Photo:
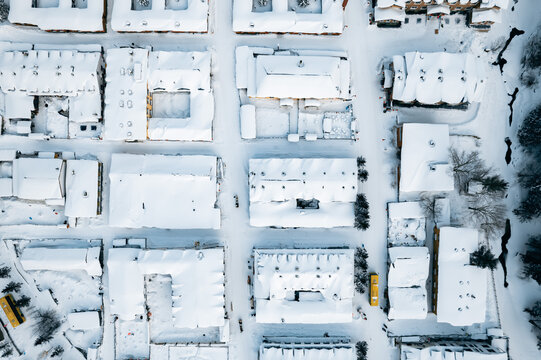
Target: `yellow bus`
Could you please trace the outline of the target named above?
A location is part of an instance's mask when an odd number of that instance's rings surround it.
[[[15,304],[14,297],[10,294],[0,298],[0,304],[12,326],[15,328],[25,322],[25,318],[21,311]]]
[[[374,274],[370,275],[370,305],[373,306],[378,306],[379,304],[379,287],[378,285],[379,277],[377,274]]]

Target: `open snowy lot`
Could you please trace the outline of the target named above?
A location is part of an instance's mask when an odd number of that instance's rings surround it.
[[[251,14],[252,1],[226,0],[186,1],[152,0],[131,10],[131,1],[109,0],[105,12],[105,34],[101,32],[102,20],[96,13],[79,25],[93,30],[86,33],[48,33],[36,27],[0,23],[0,42],[48,45],[45,49],[104,49],[101,58],[130,46],[161,54],[171,52],[163,61],[199,54],[205,70],[210,56],[210,74],[201,74],[205,86],[163,90],[154,85],[154,120],[186,120],[196,113],[203,114],[202,123],[192,124],[196,135],[174,132],[172,141],[161,141],[169,136],[147,136],[143,114],[140,142],[125,142],[127,131],[114,140],[95,136],[71,136],[64,110],[71,105],[68,98],[53,102],[48,96],[36,105],[19,95],[16,110],[29,114],[29,109],[49,109],[38,113],[48,118],[34,118],[36,133],[48,132],[49,137],[15,136],[18,130],[30,135],[28,122],[5,127],[6,103],[1,102],[3,121],[0,150],[15,150],[25,153],[74,153],[80,159],[98,158],[103,170],[100,214],[71,221],[46,204],[31,202],[15,205],[11,197],[0,199],[1,265],[12,266],[13,281],[24,283],[19,292],[32,298],[31,309],[23,309],[27,322],[14,330],[0,310],[0,316],[17,349],[7,359],[50,359],[55,345],[64,347],[63,359],[105,359],[125,358],[225,360],[281,359],[275,355],[287,349],[287,354],[334,352],[336,359],[351,359],[356,341],[368,342],[368,359],[400,359],[395,337],[428,336],[483,338],[490,329],[500,327],[509,339],[508,348],[511,359],[538,359],[537,339],[523,309],[541,298],[541,289],[535,281],[523,277],[520,254],[529,235],[539,233],[541,226],[539,220],[523,224],[511,213],[522,197],[515,173],[520,169],[523,153],[515,136],[522,118],[541,101],[541,92],[520,85],[522,50],[540,22],[541,10],[537,0],[509,0],[509,9],[501,12],[502,23],[493,25],[490,32],[478,32],[466,26],[464,16],[435,17],[413,16],[399,29],[384,29],[369,24],[371,7],[368,0],[349,0],[343,17],[335,9],[339,1],[318,1],[292,19],[308,19],[314,12],[318,17],[297,26],[288,23],[288,0],[273,1],[280,6],[272,10],[262,5]],[[407,293],[415,299],[426,297],[426,318],[424,304],[415,309],[419,318],[389,320],[386,308],[389,244],[421,246],[433,254],[434,222],[424,218],[418,209],[391,209],[387,204],[405,200],[398,193],[396,126],[409,123],[447,124],[449,146],[475,151],[511,184],[505,201],[513,233],[507,246],[506,276],[500,264],[493,272],[487,271],[484,322],[466,326],[440,322],[432,310],[433,257],[426,276],[426,257],[422,258],[417,284],[426,282],[427,292]],[[352,314],[345,323],[258,323],[253,302],[254,249],[319,249],[364,247],[368,253],[368,272],[379,274],[379,306],[370,306],[368,292],[348,298]],[[279,50],[311,50],[347,58],[351,77],[347,105],[353,116],[338,124],[349,132],[340,139],[331,137],[321,141],[288,141],[288,133],[301,131],[289,123],[306,104],[297,98],[286,110],[277,99],[256,100],[256,133],[265,139],[244,140],[241,136],[242,99],[238,90],[236,50],[240,47]],[[364,232],[351,227],[322,228],[256,227],[250,225],[250,159],[353,159],[365,157],[368,180],[355,182],[357,192],[365,194],[370,206],[370,227]],[[172,302],[162,303],[174,286],[170,276],[151,271],[137,286],[135,318],[122,322],[110,300],[119,290],[111,288],[111,268],[118,239],[137,239],[123,244],[130,251],[128,265],[145,259],[137,244],[145,243],[148,251],[223,248],[224,268],[210,269],[224,284],[212,305],[212,322],[194,330],[179,329],[159,319],[170,319]],[[446,52],[471,54],[484,68],[486,80],[484,95],[465,109],[406,107],[388,109],[382,74],[383,63],[412,52]],[[21,270],[14,244],[47,239],[68,239],[64,247],[82,247],[92,240],[101,239],[100,279],[80,275],[67,275],[56,270]],[[60,331],[51,343],[34,346],[33,310],[53,308],[62,314]],[[198,172],[182,175],[145,164],[144,157],[188,158]],[[304,134],[323,130],[323,117],[310,122],[314,110],[306,111]],[[471,225],[459,206],[452,207],[447,221],[455,225]],[[107,113],[95,116],[92,108],[81,108],[82,114],[90,114],[97,132],[108,125]],[[95,322],[95,313],[68,318],[67,313],[99,311],[101,330],[73,330]],[[526,32],[511,41],[502,55],[508,63],[494,65],[513,27]],[[42,28],[57,28],[56,18],[46,22],[32,14],[34,24]],[[496,256],[503,252],[499,233],[488,244]],[[144,90],[136,95],[139,114],[146,111],[147,101]],[[130,171],[114,173],[124,156],[130,157]],[[460,204],[458,193],[447,187],[450,204]],[[10,170],[1,166],[0,186],[12,175]],[[513,123],[509,122],[511,94],[515,93]],[[166,209],[168,199],[190,199]],[[320,17],[327,10],[332,16],[332,23],[325,24]],[[505,138],[513,143],[507,164]],[[197,104],[192,96],[199,92],[207,100]],[[394,289],[409,288],[412,282],[402,281]],[[346,108],[329,107],[329,112],[346,113]],[[117,125],[129,119],[113,118],[109,124]],[[427,140],[412,154],[432,145]],[[88,68],[98,74],[95,63],[93,58]],[[408,352],[420,354],[420,350],[408,346]],[[353,218],[339,219],[350,226]],[[123,188],[122,192],[111,193],[111,188]],[[69,3],[51,0],[42,4]],[[156,311],[142,305],[149,301]],[[188,196],[182,197],[176,182]],[[265,30],[266,22],[277,26]],[[438,81],[438,68],[431,79]],[[48,294],[51,289],[59,303]],[[10,281],[2,278],[2,288]],[[177,10],[177,17],[166,15]],[[83,193],[76,187],[75,197]],[[305,339],[301,346],[295,338]]]

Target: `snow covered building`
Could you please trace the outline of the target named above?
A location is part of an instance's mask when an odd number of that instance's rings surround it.
[[[353,249],[255,249],[254,254],[254,285],[253,289],[256,311],[256,322],[261,323],[326,324],[324,323],[346,323],[352,321],[353,298],[354,293],[353,274]]]
[[[148,299],[145,295],[145,276],[156,274],[165,275],[169,283],[168,290],[168,297],[164,290],[161,306],[169,308],[169,321],[177,328],[195,329],[205,327],[222,327],[225,323],[224,276],[224,248],[200,249],[144,249],[133,247],[109,249],[107,264],[109,271],[109,298],[111,309],[111,313],[126,321],[135,320],[147,313],[146,307],[152,304],[145,304]]]
[[[501,23],[502,11],[507,9],[509,4],[509,0],[374,0],[374,20],[378,27],[399,27],[406,21],[406,15],[417,14],[425,14],[428,16],[443,16],[457,13],[466,15],[469,26],[481,30],[489,30],[492,24],[497,23]]]
[[[35,247],[25,247],[22,252],[19,259],[24,270],[27,271],[83,271],[92,276],[102,276],[102,266],[100,261],[101,251],[101,247],[96,246],[76,248],[58,247],[37,246]]]
[[[300,50],[276,50],[268,48],[240,46],[236,50],[236,82],[241,101],[240,117],[241,125],[241,135],[243,139],[286,137],[291,141],[298,141],[301,137],[312,141],[318,139],[355,139],[356,122],[353,117],[350,88],[350,63],[346,53],[335,51]]]
[[[215,360],[227,360],[227,348],[220,347],[209,349],[199,344],[203,342],[223,342],[227,340],[228,324],[226,317],[224,291],[224,248],[192,249],[143,249],[130,244],[127,247],[114,247],[109,250],[107,259],[110,314],[115,318],[115,359],[137,359],[176,360],[180,359]],[[184,347],[182,343],[199,343],[198,346]],[[189,340],[185,339],[193,334],[202,336]]]
[[[341,34],[344,26],[343,13],[348,0],[308,0],[304,1],[294,0],[234,0],[233,15],[233,30],[238,33],[292,33],[315,34]]]
[[[405,245],[424,246],[426,238],[426,216],[421,206],[420,202],[398,202],[396,203],[388,203],[388,238],[389,246],[400,246]]]
[[[140,141],[155,140],[212,141],[212,125],[214,114],[214,99],[210,81],[211,69],[211,54],[206,52],[152,51],[146,49],[120,48],[107,50],[106,57],[107,66],[104,115],[105,121],[104,138],[110,140]]]
[[[290,158],[286,159],[271,158],[267,159],[249,159],[250,212],[250,225],[260,227],[272,226],[277,227],[306,227],[319,228],[348,227],[354,225],[354,206],[357,196],[357,176],[358,170],[355,158]]]
[[[152,344],[150,347],[150,360],[228,360],[228,348],[223,346],[215,346],[187,345],[183,346],[175,345],[156,345]]]
[[[91,32],[104,32],[106,23],[105,0],[15,0],[10,2],[10,10],[8,20],[14,24],[38,26],[41,30],[52,31]]]
[[[464,109],[471,103],[480,102],[484,94],[486,83],[486,74],[484,64],[472,54],[464,53],[432,52],[434,53],[408,52],[404,56],[400,55],[393,56],[389,71],[385,71],[385,85],[390,95],[391,105],[400,106],[445,107]]]
[[[354,359],[355,350],[349,339],[328,337],[323,339],[313,338],[308,339],[290,338],[270,338],[264,341],[260,348],[258,360],[309,360],[313,359],[324,360],[350,360]]]
[[[452,359],[498,360],[508,360],[508,355],[506,349],[502,349],[496,341],[492,340],[491,342],[487,341],[442,340],[438,341],[431,340],[431,341],[416,343],[401,343],[400,348],[400,360],[429,360]]]
[[[435,232],[434,251],[433,294],[434,311],[437,315],[437,321],[451,324],[455,326],[467,326],[477,323],[485,322],[487,301],[488,269],[483,269],[470,264],[470,256],[478,247],[478,231],[474,229],[443,227]]]
[[[449,129],[448,125],[442,124],[427,124],[405,123],[398,129],[397,144],[401,151],[401,162],[399,170],[399,191],[401,196],[411,194],[416,195],[421,192],[449,192],[454,190],[454,179],[452,171],[452,166],[449,161]]]
[[[119,32],[179,32],[206,33],[208,30],[208,20],[209,0],[114,0],[111,21],[112,30]]]
[[[25,155],[19,154],[14,151],[2,151],[0,158],[0,165],[2,172],[0,179],[0,196],[9,200],[17,201],[30,207],[37,202],[49,207],[60,208],[56,213],[62,212],[63,216],[71,218],[91,218],[101,214],[101,180],[102,164],[96,160],[76,159],[73,153],[50,153],[42,152],[35,154]]]
[[[425,319],[428,311],[428,307],[426,283],[429,275],[430,257],[428,248],[424,247],[395,247],[389,248],[388,294],[390,306],[388,315],[389,319]]]
[[[213,156],[178,156],[154,155],[113,154],[109,176],[110,182],[109,211],[109,225],[116,227],[134,228],[149,227],[172,229],[220,229],[220,211],[216,206],[218,189],[217,181],[218,171],[218,159]]]
[[[94,45],[81,46],[72,49],[64,48],[56,48],[46,45],[14,44],[4,43],[0,52],[0,101],[2,113],[2,130],[3,134],[25,135],[35,138],[81,138],[98,137],[101,132],[102,100],[100,85],[102,59],[100,46]]]

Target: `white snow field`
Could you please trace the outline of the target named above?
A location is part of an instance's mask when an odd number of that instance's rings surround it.
[[[479,32],[466,26],[465,16],[454,14],[447,16],[406,15],[409,21],[396,29],[371,26],[368,1],[349,0],[347,7],[334,17],[312,23],[292,23],[275,30],[256,19],[257,12],[246,11],[245,26],[257,30],[248,35],[236,28],[235,0],[150,1],[151,10],[131,9],[131,0],[117,13],[114,8],[122,1],[109,0],[106,11],[106,33],[52,33],[33,27],[0,23],[0,41],[35,45],[33,49],[101,51],[104,62],[109,51],[133,48],[133,52],[201,53],[210,55],[210,88],[214,97],[214,106],[197,106],[213,113],[211,141],[150,141],[144,128],[141,141],[82,138],[0,136],[0,150],[31,152],[77,154],[76,159],[102,162],[101,215],[69,221],[58,209],[40,202],[1,198],[0,265],[13,268],[7,278],[0,278],[1,290],[11,281],[24,283],[14,299],[29,295],[33,309],[60,309],[62,326],[51,342],[36,346],[32,328],[37,319],[27,308],[21,308],[27,321],[14,329],[0,310],[1,330],[14,352],[6,359],[47,359],[55,345],[62,345],[64,359],[255,360],[263,353],[270,359],[343,359],[355,359],[355,342],[367,341],[369,360],[427,359],[443,354],[441,338],[459,339],[446,354],[466,358],[500,360],[502,347],[514,359],[538,359],[537,340],[524,310],[541,297],[541,290],[535,281],[522,278],[520,253],[529,235],[539,231],[540,221],[522,224],[511,213],[522,193],[514,178],[521,165],[522,152],[517,146],[516,130],[523,116],[541,100],[541,90],[524,88],[520,83],[522,49],[537,27],[541,16],[538,0],[509,1],[508,9],[500,11],[501,23],[494,23],[490,32]],[[426,319],[388,319],[387,306],[389,244],[388,203],[419,200],[419,193],[399,198],[397,173],[400,162],[396,147],[396,126],[409,123],[447,125],[447,143],[475,150],[511,184],[507,202],[512,229],[507,258],[507,288],[501,266],[486,272],[485,317],[477,324],[456,326],[439,320],[433,309],[433,255],[428,269]],[[325,56],[338,56],[349,60],[349,92],[355,139],[327,139],[323,141],[289,141],[291,110],[305,107],[301,100],[280,104],[280,99],[260,99],[271,104],[263,108],[254,140],[242,140],[240,107],[245,104],[237,88],[236,50],[240,47],[293,51],[314,50]],[[258,323],[251,291],[254,284],[254,249],[352,249],[362,246],[368,251],[368,272],[379,274],[379,306],[370,307],[368,293],[352,295],[351,322],[326,324]],[[250,159],[350,159],[352,172],[357,172],[356,157],[365,156],[369,179],[363,183],[348,174],[347,185],[356,186],[343,217],[334,212],[327,219],[348,223],[334,228],[273,225],[250,226]],[[134,297],[139,317],[125,322],[116,316],[120,310],[109,302],[120,291],[109,282],[125,273],[139,275],[138,255],[148,251],[205,250],[223,248],[223,257],[209,265],[222,287],[211,309],[219,309],[223,326],[188,329],[173,326],[172,279],[166,274],[147,274]],[[385,91],[381,69],[397,55],[416,53],[472,54],[485,68],[485,92],[465,109],[402,107],[384,112]],[[69,239],[72,243],[57,246],[68,249],[95,239],[103,239],[102,283],[83,272],[29,271],[42,287],[40,292],[19,264],[15,243],[33,239]],[[173,173],[175,166],[148,167],[141,173],[146,156],[181,158],[197,156],[214,159],[213,180],[209,164],[206,172]],[[96,345],[85,342],[80,330],[71,330],[68,313],[103,310]],[[159,116],[187,120],[189,98],[185,94],[157,96]],[[397,219],[397,239],[422,235],[422,217],[418,209]],[[363,232],[353,228],[353,203],[358,192],[365,193],[370,206],[370,228]],[[438,225],[463,227],[464,218],[458,209],[450,208],[446,214],[438,214]],[[136,170],[121,175],[115,185],[110,177],[118,159],[126,156],[137,158],[125,164]],[[492,347],[497,355],[471,353],[462,340],[472,338]],[[502,71],[494,64],[513,26],[526,32],[514,38],[502,55],[507,62]],[[11,167],[2,159],[0,166],[0,190],[12,189]],[[133,267],[119,271],[108,264],[116,250],[126,251],[126,263]],[[290,12],[283,2],[271,1],[279,5],[265,15],[286,22]],[[36,108],[51,108],[51,118],[70,103],[48,100],[37,103]],[[209,272],[191,266],[182,280],[192,284]],[[433,254],[433,221],[427,217],[424,245]],[[424,132],[415,157],[424,163],[436,161],[422,156],[430,144]],[[341,20],[335,35],[288,34],[298,26],[315,33],[328,33]],[[509,100],[516,87],[520,90],[514,104],[514,122],[509,126]],[[500,255],[500,242],[479,237],[478,241]],[[111,190],[124,176],[132,182],[123,194]],[[505,137],[512,139],[512,162],[505,164]],[[147,93],[131,104],[147,111]],[[180,170],[205,168],[204,159]],[[191,186],[205,177],[202,193]],[[15,110],[28,113],[29,99]],[[4,124],[6,103],[1,100],[0,109]],[[129,116],[120,116],[112,122],[130,121]],[[195,16],[188,15],[186,6],[194,6]],[[199,312],[192,312],[184,319],[192,321]],[[326,225],[323,221],[311,220],[310,225]],[[56,304],[47,289],[55,289]],[[77,319],[78,327],[92,323]],[[142,198],[149,216],[143,216]],[[219,320],[215,312],[204,315]],[[148,307],[140,306],[141,294]],[[73,17],[62,16],[67,24]],[[195,111],[190,102],[189,116]],[[325,111],[325,100],[318,106]],[[88,349],[87,356],[77,349]],[[224,166],[215,165],[218,157]],[[279,170],[275,179],[283,179]],[[116,218],[121,226],[112,226]]]

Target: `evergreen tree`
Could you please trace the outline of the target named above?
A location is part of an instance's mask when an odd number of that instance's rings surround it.
[[[531,278],[541,285],[541,235],[539,235],[530,237],[526,245],[527,249],[525,253],[521,255],[523,263],[523,274]]]
[[[357,360],[367,360],[368,346],[367,342],[365,341],[361,341],[356,343],[356,350]]]
[[[520,144],[524,147],[526,151],[535,153],[541,151],[541,105],[538,105],[536,108],[529,112],[527,116],[524,119],[518,131],[518,139]]]
[[[22,283],[18,282],[11,281],[6,285],[2,291],[5,294],[12,292],[18,293],[19,292],[22,285]]]
[[[25,295],[22,296],[22,297],[15,301],[15,305],[21,308],[27,307],[30,303],[31,302],[31,298]]]
[[[63,346],[57,345],[53,350],[50,357],[53,358],[62,355],[64,352]]]
[[[531,319],[535,320],[540,319],[541,319],[541,300],[539,300],[530,308],[526,308],[524,311],[530,314]]]
[[[11,271],[11,268],[7,266],[5,266],[0,268],[0,278],[4,278],[8,277]]]
[[[9,11],[9,5],[5,3],[5,1],[4,0],[0,0],[0,22],[3,22],[7,20],[8,19]]]
[[[354,210],[355,222],[354,227],[360,230],[367,230],[369,227],[369,221],[370,217],[369,212],[369,204],[366,198],[365,194],[357,194],[356,203],[355,201]]]
[[[473,252],[470,256],[470,264],[482,268],[488,268],[494,270],[497,266],[498,261],[488,247],[482,245],[479,249]]]
[[[503,179],[498,175],[494,175],[492,176],[488,176],[480,181],[483,186],[483,190],[489,193],[499,193],[503,194],[507,191],[508,187],[508,182]]]
[[[355,270],[364,270],[366,271],[368,267],[367,259],[368,257],[368,253],[365,248],[360,247],[356,249],[354,257],[354,266]]]
[[[354,283],[356,291],[361,294],[365,293],[368,287],[369,283],[369,276],[367,272],[365,271],[360,271],[362,272],[355,273],[354,276]]]

